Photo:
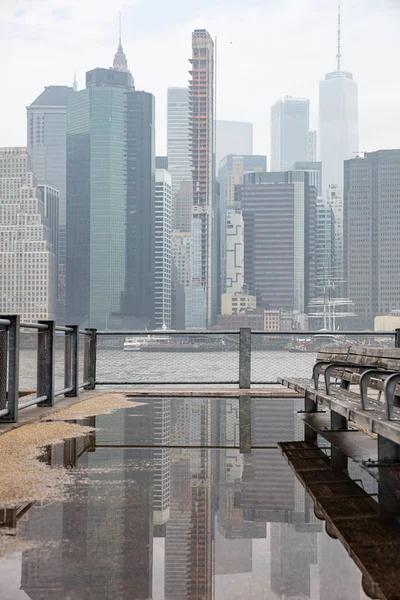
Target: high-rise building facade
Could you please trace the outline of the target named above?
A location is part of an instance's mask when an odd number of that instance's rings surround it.
[[[204,295],[205,305],[205,319],[204,326],[212,324],[213,292],[212,288],[213,276],[213,244],[214,232],[213,223],[214,201],[214,43],[209,33],[203,29],[193,31],[192,38],[192,52],[189,89],[190,135],[193,193],[192,224],[192,252],[197,268],[193,266],[192,273],[193,280],[192,285],[196,290],[195,294],[197,301],[191,305],[194,311],[198,305],[201,310],[195,320],[200,323],[203,313],[203,301],[199,298]]]
[[[216,123],[216,167],[218,168],[221,161],[225,156],[233,154],[238,155],[253,155],[253,123],[235,121],[217,120]]]
[[[154,98],[151,94],[135,90],[133,78],[129,71],[120,44],[112,69],[95,69],[86,73],[86,89],[72,95],[68,103],[67,118],[67,315],[69,321],[102,328],[125,325],[140,328],[154,325],[154,181],[155,163],[154,140]]]
[[[317,188],[319,196],[322,196],[322,162],[297,162],[293,164],[292,170],[297,171],[307,171],[309,174],[309,184]]]
[[[174,230],[189,232],[192,206],[192,192],[191,188],[192,174],[192,170],[190,140],[190,123],[189,88],[173,87],[168,89],[167,124],[167,141],[168,169],[171,173],[174,211],[175,220],[174,225]],[[187,220],[178,218],[183,213],[190,216]]]
[[[56,249],[51,241],[57,237],[58,221],[54,223],[55,231],[50,229],[53,220],[50,216],[50,211],[55,216],[58,212],[58,196],[53,197],[55,204],[49,202],[47,214],[44,200],[36,182],[27,148],[21,147],[0,148],[0,288],[2,292],[0,299],[0,309],[3,314],[19,313],[23,321],[35,321],[45,319],[56,319],[57,269]]]
[[[66,260],[66,151],[67,107],[68,99],[73,92],[73,88],[66,86],[47,86],[41,94],[27,108],[27,147],[31,158],[32,170],[36,177],[39,184],[46,183],[56,188],[59,192],[59,229],[57,255],[58,263],[58,290],[57,317],[62,323],[65,319],[65,300]]]
[[[326,203],[333,211],[335,222],[335,274],[338,279],[343,279],[343,198],[343,191],[334,184],[330,184],[326,193]]]
[[[244,174],[248,172],[265,172],[267,167],[267,157],[262,155],[230,155],[225,156],[220,162],[218,177],[220,194],[219,195],[219,203],[220,233],[219,238],[221,281],[220,286],[221,294],[241,292],[243,285],[243,221],[240,206],[235,206],[235,185],[243,184]]]
[[[344,247],[344,278],[347,284],[347,295],[354,303],[355,320],[354,325],[364,329],[373,329],[374,317],[378,315],[387,315],[400,308],[400,284],[399,275],[400,253],[400,232],[398,226],[400,215],[400,150],[383,150],[366,154],[362,157],[345,161],[344,178],[343,225]]]
[[[171,177],[168,171],[161,169],[156,169],[155,182],[155,278],[154,283],[155,305],[154,311],[155,323],[156,328],[171,328],[171,271],[172,251],[171,247],[172,229],[172,200]]]
[[[311,129],[308,133],[308,145],[307,158],[307,162],[316,162],[317,160],[317,131]]]
[[[316,227],[315,231],[316,241],[316,278],[315,291],[311,290],[314,295],[318,297],[323,295],[323,291],[329,280],[336,278],[336,274],[335,270],[336,262],[335,256],[336,252],[335,243],[335,219],[333,209],[321,198],[317,200],[316,217]]]
[[[287,171],[293,168],[295,162],[308,160],[309,108],[309,100],[304,98],[296,98],[291,96],[287,96],[275,103],[271,109],[271,167],[272,171]]]
[[[248,286],[250,294],[257,296],[257,305],[264,308],[294,310],[304,314],[308,305],[310,293],[314,285],[315,273],[315,216],[317,192],[315,187],[310,185],[308,172],[290,171],[279,173],[252,173],[245,175],[244,184],[236,187],[236,200],[242,206],[244,225],[244,281]]]
[[[337,67],[336,71],[326,74],[325,79],[320,82],[319,93],[319,157],[322,162],[323,170],[323,187],[324,193],[330,184],[335,184],[343,188],[343,177],[344,161],[350,159],[358,150],[358,86],[350,72],[341,71],[341,51],[340,44],[341,40],[340,19],[339,13],[338,30],[338,44]]]

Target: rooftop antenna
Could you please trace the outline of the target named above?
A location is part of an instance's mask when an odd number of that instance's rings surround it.
[[[338,9],[338,28],[337,49],[337,73],[341,73],[341,56],[342,58],[341,51],[341,9],[340,0],[339,0]]]
[[[73,87],[73,91],[76,92],[77,90],[77,84],[76,75],[76,71],[74,71],[74,76]]]
[[[122,39],[121,32],[122,28],[121,23],[121,9],[119,12],[119,43],[120,47],[122,45],[121,42],[121,37]]]

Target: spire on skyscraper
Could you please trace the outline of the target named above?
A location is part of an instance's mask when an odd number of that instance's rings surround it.
[[[77,84],[76,75],[76,71],[74,71],[74,76],[73,87],[73,91],[76,92],[77,90]]]
[[[337,51],[337,72],[340,73],[341,71],[341,15],[340,8],[341,10],[340,0],[339,0],[338,9],[338,30]]]
[[[119,43],[117,51],[114,58],[113,64],[113,68],[118,71],[129,72],[127,60],[122,47],[121,34],[121,10],[119,13]]]

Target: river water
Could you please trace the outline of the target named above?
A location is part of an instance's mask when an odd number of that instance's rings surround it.
[[[237,383],[239,370],[239,352],[175,353],[125,352],[121,349],[109,349],[99,348],[97,360],[97,381],[102,382],[111,382],[117,385],[125,382],[138,384],[155,383],[172,383],[186,382],[201,383],[206,382],[218,384]],[[289,375],[296,377],[310,377],[317,353],[296,353],[285,351],[267,351],[257,350],[252,352],[251,363],[251,382],[276,382],[278,376]],[[36,382],[36,349],[21,350],[20,365],[20,389],[34,389]],[[57,390],[64,389],[64,352],[59,347],[56,351],[56,362],[55,373]],[[83,381],[83,352],[80,352],[80,381]]]

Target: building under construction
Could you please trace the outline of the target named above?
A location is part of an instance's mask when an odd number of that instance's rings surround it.
[[[201,325],[200,320],[205,319],[204,326],[211,324],[212,316],[212,255],[213,223],[213,188],[214,180],[213,157],[214,135],[214,43],[209,33],[203,29],[194,31],[192,35],[192,52],[189,89],[190,134],[190,143],[192,162],[193,197],[192,218],[192,278],[191,287],[192,294],[196,301],[192,301],[192,311],[198,310],[204,317],[195,320],[197,325]]]

